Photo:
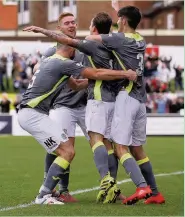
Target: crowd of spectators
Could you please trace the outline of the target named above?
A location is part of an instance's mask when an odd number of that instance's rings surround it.
[[[11,54],[6,55],[4,54],[0,55],[0,93],[3,93],[0,98],[0,112],[3,113],[9,113],[11,104],[16,111],[16,107],[19,103],[23,94],[27,88],[30,80],[33,74],[33,69],[35,65],[36,64],[40,61],[41,57],[41,56],[40,52],[36,52],[35,54],[24,55],[24,54],[21,55],[12,49],[12,50]],[[12,93],[10,92],[16,93],[15,99],[10,99],[7,93]]]
[[[146,84],[147,98],[146,108],[148,113],[179,113],[184,107],[183,82],[183,76],[184,70],[181,66],[173,65],[171,64],[172,58],[163,57],[151,56],[146,55],[144,61],[144,75]],[[33,74],[33,69],[36,63],[38,63],[41,59],[41,52],[36,52],[35,54],[25,55],[21,55],[17,53],[12,49],[11,54],[5,55],[4,54],[0,55],[0,92],[5,92],[0,99],[0,112],[9,112],[11,103],[16,109],[16,105],[20,102],[22,95],[25,91]],[[16,92],[16,99],[13,101],[9,100],[6,92]]]
[[[146,54],[144,65],[144,75],[146,84],[147,98],[146,108],[148,113],[179,113],[184,107],[183,81],[183,76],[184,70],[181,66],[177,65],[171,65],[172,58],[168,57],[147,56]]]

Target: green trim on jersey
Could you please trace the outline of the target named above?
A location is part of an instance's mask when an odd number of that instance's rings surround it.
[[[58,54],[55,54],[49,57],[46,58],[49,59],[59,59],[63,61],[68,59],[69,58],[62,57],[62,56]]]
[[[26,104],[32,108],[36,107],[39,103],[45,99],[54,92],[61,83],[67,78],[69,78],[69,77],[64,75],[54,86],[52,89],[52,90],[45,94],[35,98],[29,101],[29,102]]]
[[[94,88],[94,99],[97,100],[102,101],[101,90],[102,80],[96,80]],[[91,56],[88,56],[88,58],[93,68],[97,68],[96,67],[94,64]]]
[[[124,33],[125,37],[130,38],[132,38],[136,40],[136,41],[140,41],[144,40],[142,36],[138,33],[137,32],[135,33]]]
[[[113,50],[112,52],[116,58],[120,65],[123,70],[126,71],[126,69],[119,57],[115,51]],[[129,93],[130,93],[132,89],[133,85],[133,81],[129,81],[129,83],[127,87],[124,89]]]
[[[52,89],[52,90],[45,94],[35,98],[29,101],[29,102],[26,104],[32,108],[36,107],[36,106],[50,95],[54,92],[57,88],[65,79],[69,78],[69,76],[64,75],[54,86]],[[46,58],[49,59],[59,59],[63,61],[67,59],[68,58],[65,58],[57,54],[54,54],[53,56]]]

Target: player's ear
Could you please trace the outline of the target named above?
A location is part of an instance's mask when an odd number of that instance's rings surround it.
[[[97,28],[94,26],[92,26],[93,33],[94,32],[98,32]]]
[[[127,19],[123,18],[122,21],[123,25],[124,25],[128,24]]]

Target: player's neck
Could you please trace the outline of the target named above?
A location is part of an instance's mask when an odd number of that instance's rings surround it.
[[[66,58],[70,58],[71,57],[71,53],[63,51],[58,51],[55,53],[61,56]]]
[[[133,29],[128,27],[125,27],[123,31],[125,33],[131,33],[135,34],[137,32]]]
[[[90,34],[93,35],[99,35],[98,31],[96,30],[95,30]]]

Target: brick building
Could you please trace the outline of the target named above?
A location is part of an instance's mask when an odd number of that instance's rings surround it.
[[[72,12],[76,15],[78,23],[78,37],[83,37],[88,34],[88,30],[90,22],[92,18],[97,12],[104,11],[108,13],[112,16],[114,24],[117,22],[117,17],[115,12],[111,5],[111,1],[96,1],[60,0],[31,1],[21,0],[18,4],[17,8],[18,12],[18,26],[19,30],[17,34],[20,37],[15,39],[20,40],[33,40],[37,39],[45,41],[48,41],[48,38],[37,35],[37,37],[33,34],[22,32],[21,29],[26,25],[37,25],[46,28],[51,29],[55,29],[57,24],[57,19],[60,13],[68,11]],[[170,44],[177,45],[184,45],[183,37],[184,33],[183,31],[184,25],[184,2],[182,1],[167,0],[163,1],[131,1],[119,1],[120,7],[127,5],[133,5],[137,6],[141,10],[143,14],[143,18],[138,30],[145,38],[147,42],[151,42],[155,44],[170,45]],[[10,39],[7,35],[6,40]]]
[[[17,20],[17,6],[16,2],[13,1],[13,2],[4,1],[0,0],[0,30],[13,30],[17,29],[18,25]]]

